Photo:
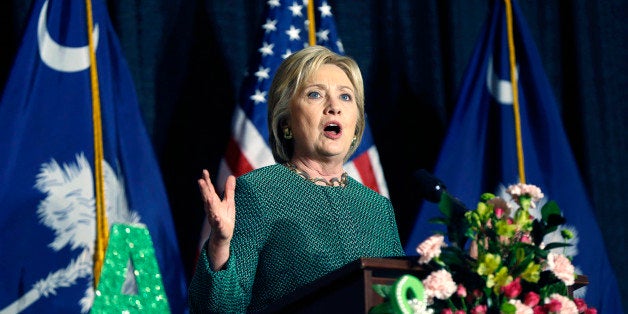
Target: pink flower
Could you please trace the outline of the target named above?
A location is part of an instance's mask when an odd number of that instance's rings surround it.
[[[578,313],[578,310],[576,305],[572,300],[565,296],[555,293],[551,295],[550,296],[550,304],[553,304],[555,307],[555,302],[558,302],[560,305],[558,311],[550,310],[550,312],[556,312],[560,311],[560,313]]]
[[[483,296],[483,292],[479,289],[475,289],[473,292],[473,296],[476,298],[481,298]]]
[[[447,299],[456,292],[457,288],[456,284],[453,279],[450,273],[443,269],[436,271],[431,273],[428,277],[423,280],[423,284],[425,289],[425,293],[428,299],[433,299],[434,297],[443,300]]]
[[[520,242],[525,243],[531,244],[532,243],[532,239],[529,233],[528,233],[521,235]]]
[[[492,205],[495,209],[499,209],[503,212],[501,216],[510,216],[511,212],[511,208],[508,205],[508,204],[503,198],[499,197],[495,197],[487,201],[487,204]],[[497,217],[501,219],[500,215],[498,215],[497,210],[495,212],[495,213]]]
[[[520,197],[526,195],[530,197],[529,203],[532,208],[536,208],[536,202],[537,202],[544,197],[544,195],[541,190],[537,186],[526,184],[519,183],[519,184],[509,186],[506,191],[509,194],[520,204]]]
[[[522,191],[521,184],[517,184],[513,185],[510,185],[507,189],[507,193],[514,196],[517,195],[517,196],[522,194]]]
[[[546,309],[542,306],[540,305],[538,305],[533,307],[533,313],[536,314],[546,314],[548,313]]]
[[[520,184],[510,185],[507,189],[507,193],[513,196],[529,195],[533,200],[535,202],[543,198],[544,194],[542,193],[541,189],[534,185],[526,184],[518,183]]]
[[[500,207],[497,208],[496,207],[494,211],[497,218],[500,219],[502,218],[504,214],[504,210]]]
[[[553,313],[557,313],[561,310],[562,306],[561,302],[555,299],[552,299],[548,301],[550,302],[546,302],[545,307],[545,309],[549,312]]]
[[[426,264],[430,262],[434,257],[438,257],[441,253],[441,247],[447,246],[444,242],[444,236],[439,234],[431,236],[419,245],[416,250],[420,254],[419,263],[422,264]]]
[[[441,310],[441,314],[453,314],[453,312],[450,308],[446,308]]]
[[[570,260],[562,254],[558,254],[550,252],[547,257],[547,269],[551,270],[557,278],[561,280],[568,286],[573,285],[575,280],[575,269]]]
[[[467,296],[467,292],[465,287],[461,284],[459,284],[456,292],[459,297],[464,298]]]
[[[540,300],[540,296],[537,293],[530,291],[525,296],[524,300],[524,304],[529,305],[527,306],[533,307],[539,304]]]
[[[463,310],[456,310],[455,314],[465,314],[467,313]]]
[[[587,305],[584,299],[580,298],[574,298],[574,303],[575,303],[579,313],[584,313],[587,309]]]
[[[487,306],[485,305],[478,305],[471,309],[470,313],[473,314],[486,314],[487,310]]]
[[[519,277],[518,277],[510,283],[506,285],[501,287],[501,290],[507,298],[512,299],[516,298],[521,292],[522,288]]]
[[[587,310],[583,313],[588,314],[597,314],[597,310],[594,308],[587,308]]]

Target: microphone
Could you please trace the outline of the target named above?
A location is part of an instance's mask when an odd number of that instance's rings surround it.
[[[432,174],[424,169],[420,169],[414,173],[414,177],[418,184],[418,189],[421,196],[426,200],[433,203],[440,203],[442,196],[443,192],[449,200],[456,206],[460,207],[462,210],[467,211],[468,209],[459,199],[448,192],[446,186],[443,181],[437,178]]]
[[[448,192],[444,183],[426,170],[420,169],[414,173],[414,177],[417,181],[418,191],[424,199],[430,202],[438,204],[441,211],[445,216],[444,218],[447,222],[448,239],[457,247],[464,247],[466,242],[466,236],[460,232],[466,229],[465,212],[470,211],[460,200],[449,193]]]
[[[440,203],[442,193],[446,191],[446,187],[444,183],[440,180],[424,169],[420,169],[414,173],[414,177],[418,184],[418,191],[423,198],[428,201],[434,203]]]

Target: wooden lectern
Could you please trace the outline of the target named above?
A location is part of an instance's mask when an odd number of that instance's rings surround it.
[[[367,313],[371,307],[379,304],[384,300],[372,288],[373,284],[386,284],[390,285],[401,276],[405,274],[410,274],[420,277],[427,275],[422,267],[416,264],[418,257],[377,258],[361,258],[326,276],[269,308],[269,312],[278,313]]]
[[[392,285],[401,275],[410,274],[422,279],[428,275],[427,271],[417,264],[418,256],[409,256],[407,257],[381,258],[361,258],[328,275],[314,282],[310,285],[285,298],[280,302],[269,307],[268,311],[274,313],[322,313],[326,314],[337,313],[367,313],[374,306],[383,302],[383,298],[372,289],[373,284],[383,284]],[[578,276],[574,285],[568,288],[571,295],[575,290],[588,284],[587,276]]]

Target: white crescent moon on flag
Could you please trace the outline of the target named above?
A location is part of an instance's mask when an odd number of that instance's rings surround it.
[[[498,102],[503,105],[512,105],[514,96],[513,95],[512,83],[508,80],[499,79],[498,75],[495,74],[493,68],[493,60],[492,56],[489,58],[487,70],[487,77],[486,81],[487,87],[490,93],[496,100]],[[518,77],[518,70],[515,71],[515,76]]]
[[[90,67],[89,46],[77,47],[69,47],[61,45],[54,40],[50,35],[47,28],[46,21],[48,2],[47,0],[43,5],[39,15],[37,32],[39,52],[41,58],[44,63],[55,70],[63,72],[78,72],[86,69]],[[94,40],[94,50],[97,49],[99,32],[97,23],[94,27],[92,35]]]

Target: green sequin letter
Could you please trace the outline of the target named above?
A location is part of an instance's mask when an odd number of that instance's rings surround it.
[[[114,224],[111,228],[108,246],[105,255],[105,259],[91,312],[96,313],[170,313],[169,306],[163,285],[159,268],[155,255],[154,248],[148,229],[144,226],[138,225]],[[126,294],[122,292],[122,287],[125,281],[129,259],[132,261],[137,289],[137,294]]]

